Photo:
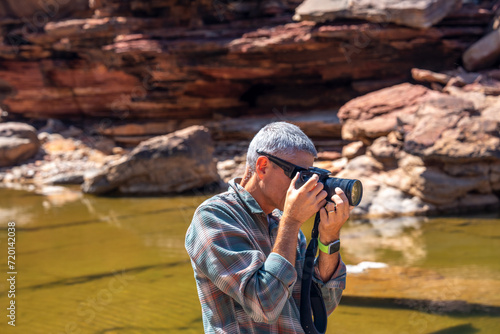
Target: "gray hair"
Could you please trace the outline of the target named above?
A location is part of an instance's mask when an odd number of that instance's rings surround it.
[[[296,152],[305,152],[309,153],[315,157],[317,156],[316,148],[311,140],[298,126],[285,122],[275,122],[267,125],[260,130],[253,138],[249,146],[246,159],[247,168],[251,176],[255,170],[255,166],[259,155],[256,151],[259,150],[272,155],[277,155],[282,158],[293,156]]]

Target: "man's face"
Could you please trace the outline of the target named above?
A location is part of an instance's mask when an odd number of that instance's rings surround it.
[[[264,179],[263,186],[268,201],[276,208],[283,211],[287,192],[288,189],[292,180],[287,176],[281,168],[274,163],[270,162],[269,172]],[[314,160],[314,156],[309,153],[301,151],[296,153],[292,156],[287,156],[276,154],[276,156],[286,161],[304,168],[312,167]]]

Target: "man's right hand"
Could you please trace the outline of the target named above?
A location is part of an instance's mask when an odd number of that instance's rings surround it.
[[[302,224],[321,209],[326,203],[327,192],[323,190],[323,183],[318,182],[319,178],[318,175],[314,175],[301,187],[298,190],[295,185],[299,177],[299,173],[297,173],[291,182],[286,196],[283,213],[281,220],[284,221],[288,224],[295,224],[300,228]]]

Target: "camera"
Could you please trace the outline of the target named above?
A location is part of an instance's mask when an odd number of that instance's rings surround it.
[[[310,179],[315,174],[319,176],[319,182],[323,183],[324,189],[327,193],[326,201],[332,202],[331,198],[335,193],[335,188],[337,187],[341,188],[346,195],[351,206],[357,206],[361,200],[363,192],[362,184],[359,180],[330,177],[330,171],[315,167],[310,167],[305,171],[301,171],[295,186],[298,189]]]

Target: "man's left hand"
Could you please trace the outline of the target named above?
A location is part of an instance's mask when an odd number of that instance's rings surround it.
[[[350,207],[347,197],[341,189],[337,187],[334,194],[330,199],[335,203],[328,202],[324,207],[320,209],[320,218],[319,231],[321,243],[327,245],[340,238],[340,230],[349,217],[350,211],[353,207]]]

